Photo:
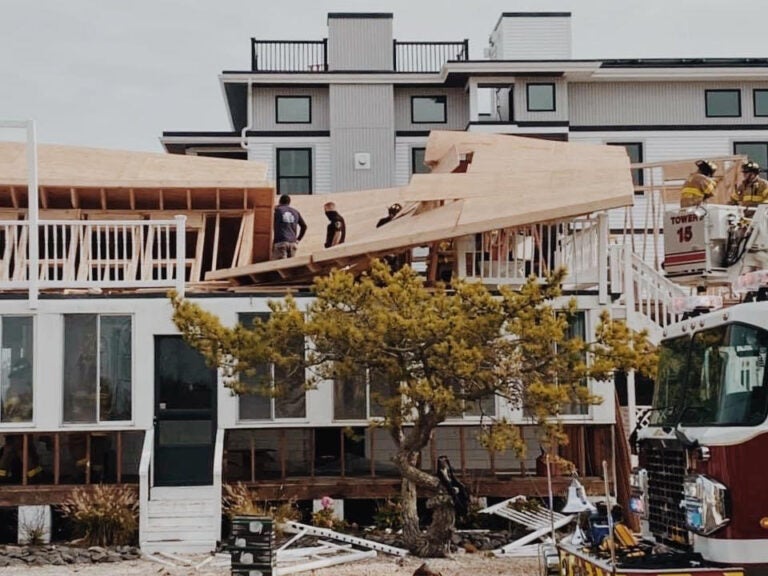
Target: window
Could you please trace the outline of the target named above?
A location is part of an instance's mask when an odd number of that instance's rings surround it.
[[[412,123],[447,123],[446,106],[446,95],[441,96],[415,96],[411,97],[411,119]]]
[[[396,384],[389,385],[383,376],[372,371],[364,371],[352,377],[334,380],[334,419],[339,420],[346,420],[365,419],[385,416],[385,408],[382,404],[382,401],[392,397],[397,388]]]
[[[25,316],[14,317],[6,316],[0,319],[0,423],[7,422],[31,422],[33,414],[33,317]]]
[[[760,175],[765,178],[766,174],[766,170],[768,166],[768,142],[734,142],[734,154],[746,155],[750,161],[756,162],[760,165],[761,169]]]
[[[582,311],[578,311],[567,315],[568,326],[566,330],[566,339],[572,339],[578,338],[586,342],[586,314]],[[582,403],[577,402],[573,402],[562,406],[561,414],[566,415],[583,415],[588,413],[588,406]],[[582,386],[587,386],[586,380],[582,382]]]
[[[625,149],[629,157],[630,163],[634,164],[643,162],[643,147],[642,143],[618,142],[608,142],[607,145],[618,146],[623,146]],[[639,168],[631,170],[633,183],[634,186],[643,186],[643,170]]]
[[[552,83],[527,83],[527,111],[555,111],[555,85]]]
[[[706,112],[706,117],[741,117],[741,111],[740,90],[705,90]]]
[[[759,117],[763,117],[768,116],[768,90],[762,89],[754,89],[753,94],[754,116]]]
[[[131,420],[132,411],[132,338],[131,317],[88,314],[64,315],[65,342],[64,347],[64,423],[82,423]]]
[[[415,174],[430,173],[430,168],[424,164],[425,148],[420,148],[415,147],[411,149],[411,175]]]
[[[312,148],[281,148],[277,150],[277,194],[312,194],[312,161],[311,156],[312,152]]]
[[[311,123],[311,98],[308,96],[276,96],[276,123]]]
[[[239,398],[239,420],[270,420],[282,418],[304,418],[306,413],[305,396],[305,377],[303,373],[291,373],[273,364],[263,364],[254,368],[253,374],[240,373],[240,382],[249,386],[250,392],[241,394]],[[237,320],[245,327],[251,326],[256,318],[264,320],[269,318],[269,313],[240,313]],[[293,345],[297,354],[304,354],[304,339],[298,339]]]

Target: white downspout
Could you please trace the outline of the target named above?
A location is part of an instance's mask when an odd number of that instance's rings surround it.
[[[240,146],[248,153],[249,149],[247,139],[247,131],[252,130],[253,116],[253,95],[252,81],[248,81],[246,109],[247,115],[246,125],[241,130],[241,139]]]

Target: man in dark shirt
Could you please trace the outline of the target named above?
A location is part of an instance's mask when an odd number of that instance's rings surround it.
[[[278,259],[289,258],[295,256],[298,243],[304,236],[307,230],[307,226],[300,213],[294,208],[290,206],[291,199],[289,195],[285,194],[280,196],[279,203],[274,212],[274,234],[272,255],[272,259]]]
[[[393,203],[388,209],[388,215],[382,218],[377,222],[376,227],[380,227],[386,224],[392,220],[402,209],[401,205],[398,203]]]
[[[324,210],[329,222],[324,246],[327,248],[340,244],[344,242],[346,233],[345,222],[343,218],[336,210],[335,203],[329,202],[324,205]]]

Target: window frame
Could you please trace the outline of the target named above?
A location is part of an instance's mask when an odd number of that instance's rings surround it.
[[[5,320],[9,318],[20,319],[28,319],[31,330],[29,348],[29,355],[22,357],[16,360],[26,360],[29,366],[30,376],[30,380],[29,384],[30,390],[30,415],[28,419],[3,419],[3,414],[5,410],[4,404],[0,413],[0,426],[5,425],[20,425],[33,423],[35,420],[34,405],[35,395],[35,354],[36,350],[35,339],[36,323],[35,316],[23,314],[8,314],[0,316],[0,348],[2,348],[2,343],[5,332]],[[10,377],[13,367],[13,360],[9,359],[8,372],[4,381],[0,380],[0,390],[2,390],[2,395],[0,395],[0,402],[4,402],[6,392],[8,392],[11,386]]]
[[[135,349],[135,320],[133,314],[115,313],[64,313],[63,318],[63,329],[65,343],[67,336],[67,318],[76,317],[94,316],[96,320],[96,346],[95,355],[96,369],[95,396],[94,400],[95,406],[95,416],[93,420],[81,420],[67,419],[66,408],[66,403],[62,402],[61,413],[62,423],[66,425],[114,425],[120,423],[128,423],[133,422],[135,415],[135,404],[136,400],[135,387],[136,372],[135,367],[136,354]],[[101,398],[102,376],[101,366],[102,344],[102,318],[125,318],[129,319],[130,337],[130,389],[131,393],[130,404],[130,414],[128,419],[121,419],[107,420],[102,418]],[[66,344],[62,350],[63,361],[62,366],[62,380],[61,385],[62,393],[66,394],[67,375],[66,370],[67,366],[66,351]]]
[[[758,162],[761,168],[759,175],[765,179],[768,175],[768,140],[764,140],[760,141],[733,141],[732,143],[734,154],[743,154],[745,153],[737,151],[737,147],[741,145],[760,146],[764,148],[765,157],[757,160],[753,158],[748,154],[745,154],[748,158],[750,160]]]
[[[244,394],[238,394],[236,422],[241,423],[288,422],[302,422],[307,420],[308,406],[306,389],[304,392],[304,414],[301,416],[277,416],[277,397],[257,394],[247,394],[250,396],[258,395],[269,402],[269,416],[266,418],[243,418],[241,411],[242,407],[241,400]],[[270,316],[271,312],[237,312],[237,322],[246,328],[250,327],[244,322],[252,322],[256,317],[266,321]],[[275,387],[276,377],[275,364],[270,362],[266,367],[269,375],[272,391]],[[238,373],[238,380],[241,378]]]
[[[753,115],[756,117],[768,117],[768,89],[760,89],[756,88],[752,90],[753,102]],[[758,112],[757,99],[758,93],[764,93],[766,98],[765,113],[759,114]]]
[[[313,147],[275,147],[275,154],[276,194],[279,195],[284,193],[295,194],[301,194],[312,195],[314,182],[313,175]],[[280,156],[282,152],[296,152],[298,151],[306,152],[308,156],[308,175],[300,177],[292,176],[285,177],[280,174]],[[281,188],[281,180],[285,178],[295,180],[306,180],[308,184],[308,192],[284,192]]]
[[[625,149],[629,146],[638,146],[639,158],[637,163],[644,163],[644,142],[640,141],[632,141],[634,142],[626,141],[618,142],[608,141],[605,145],[616,146],[623,146]],[[638,187],[644,185],[644,173],[642,168],[631,169],[633,182],[633,186]],[[642,190],[634,192],[639,195],[643,194]],[[628,152],[630,163],[633,163],[631,157]]]
[[[421,165],[421,169],[417,171],[417,162],[416,156],[418,152],[422,152],[422,159],[423,161],[423,155],[426,151],[426,147],[422,146],[412,146],[411,149],[410,176],[412,176],[415,174],[421,174],[430,173],[430,169],[422,162]]]
[[[737,118],[742,117],[741,89],[736,88],[734,89],[705,89],[705,116],[708,118]],[[709,108],[709,95],[712,93],[735,93],[737,96],[737,114],[711,114]]]
[[[410,100],[411,124],[447,124],[447,94],[436,94],[434,95],[411,95]],[[438,101],[442,101],[442,120],[417,120],[415,113],[415,104],[416,100],[425,100],[427,99],[432,99]]]
[[[297,95],[275,95],[275,124],[312,124],[312,100],[311,96]],[[307,100],[307,120],[280,120],[280,100]]]
[[[528,112],[553,112],[557,111],[556,98],[556,84],[553,82],[528,82],[526,85],[526,108]],[[544,87],[547,86],[551,88],[552,101],[551,108],[531,108],[531,87]]]

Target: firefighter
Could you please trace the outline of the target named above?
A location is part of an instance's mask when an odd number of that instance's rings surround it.
[[[717,165],[711,161],[705,160],[696,160],[697,172],[691,174],[683,185],[681,193],[681,208],[697,206],[708,199],[713,195],[717,183],[713,176],[717,169]]]
[[[730,203],[739,205],[753,209],[758,205],[764,202],[768,201],[768,181],[759,177],[760,167],[756,162],[750,161],[742,165],[743,178],[732,195]]]

